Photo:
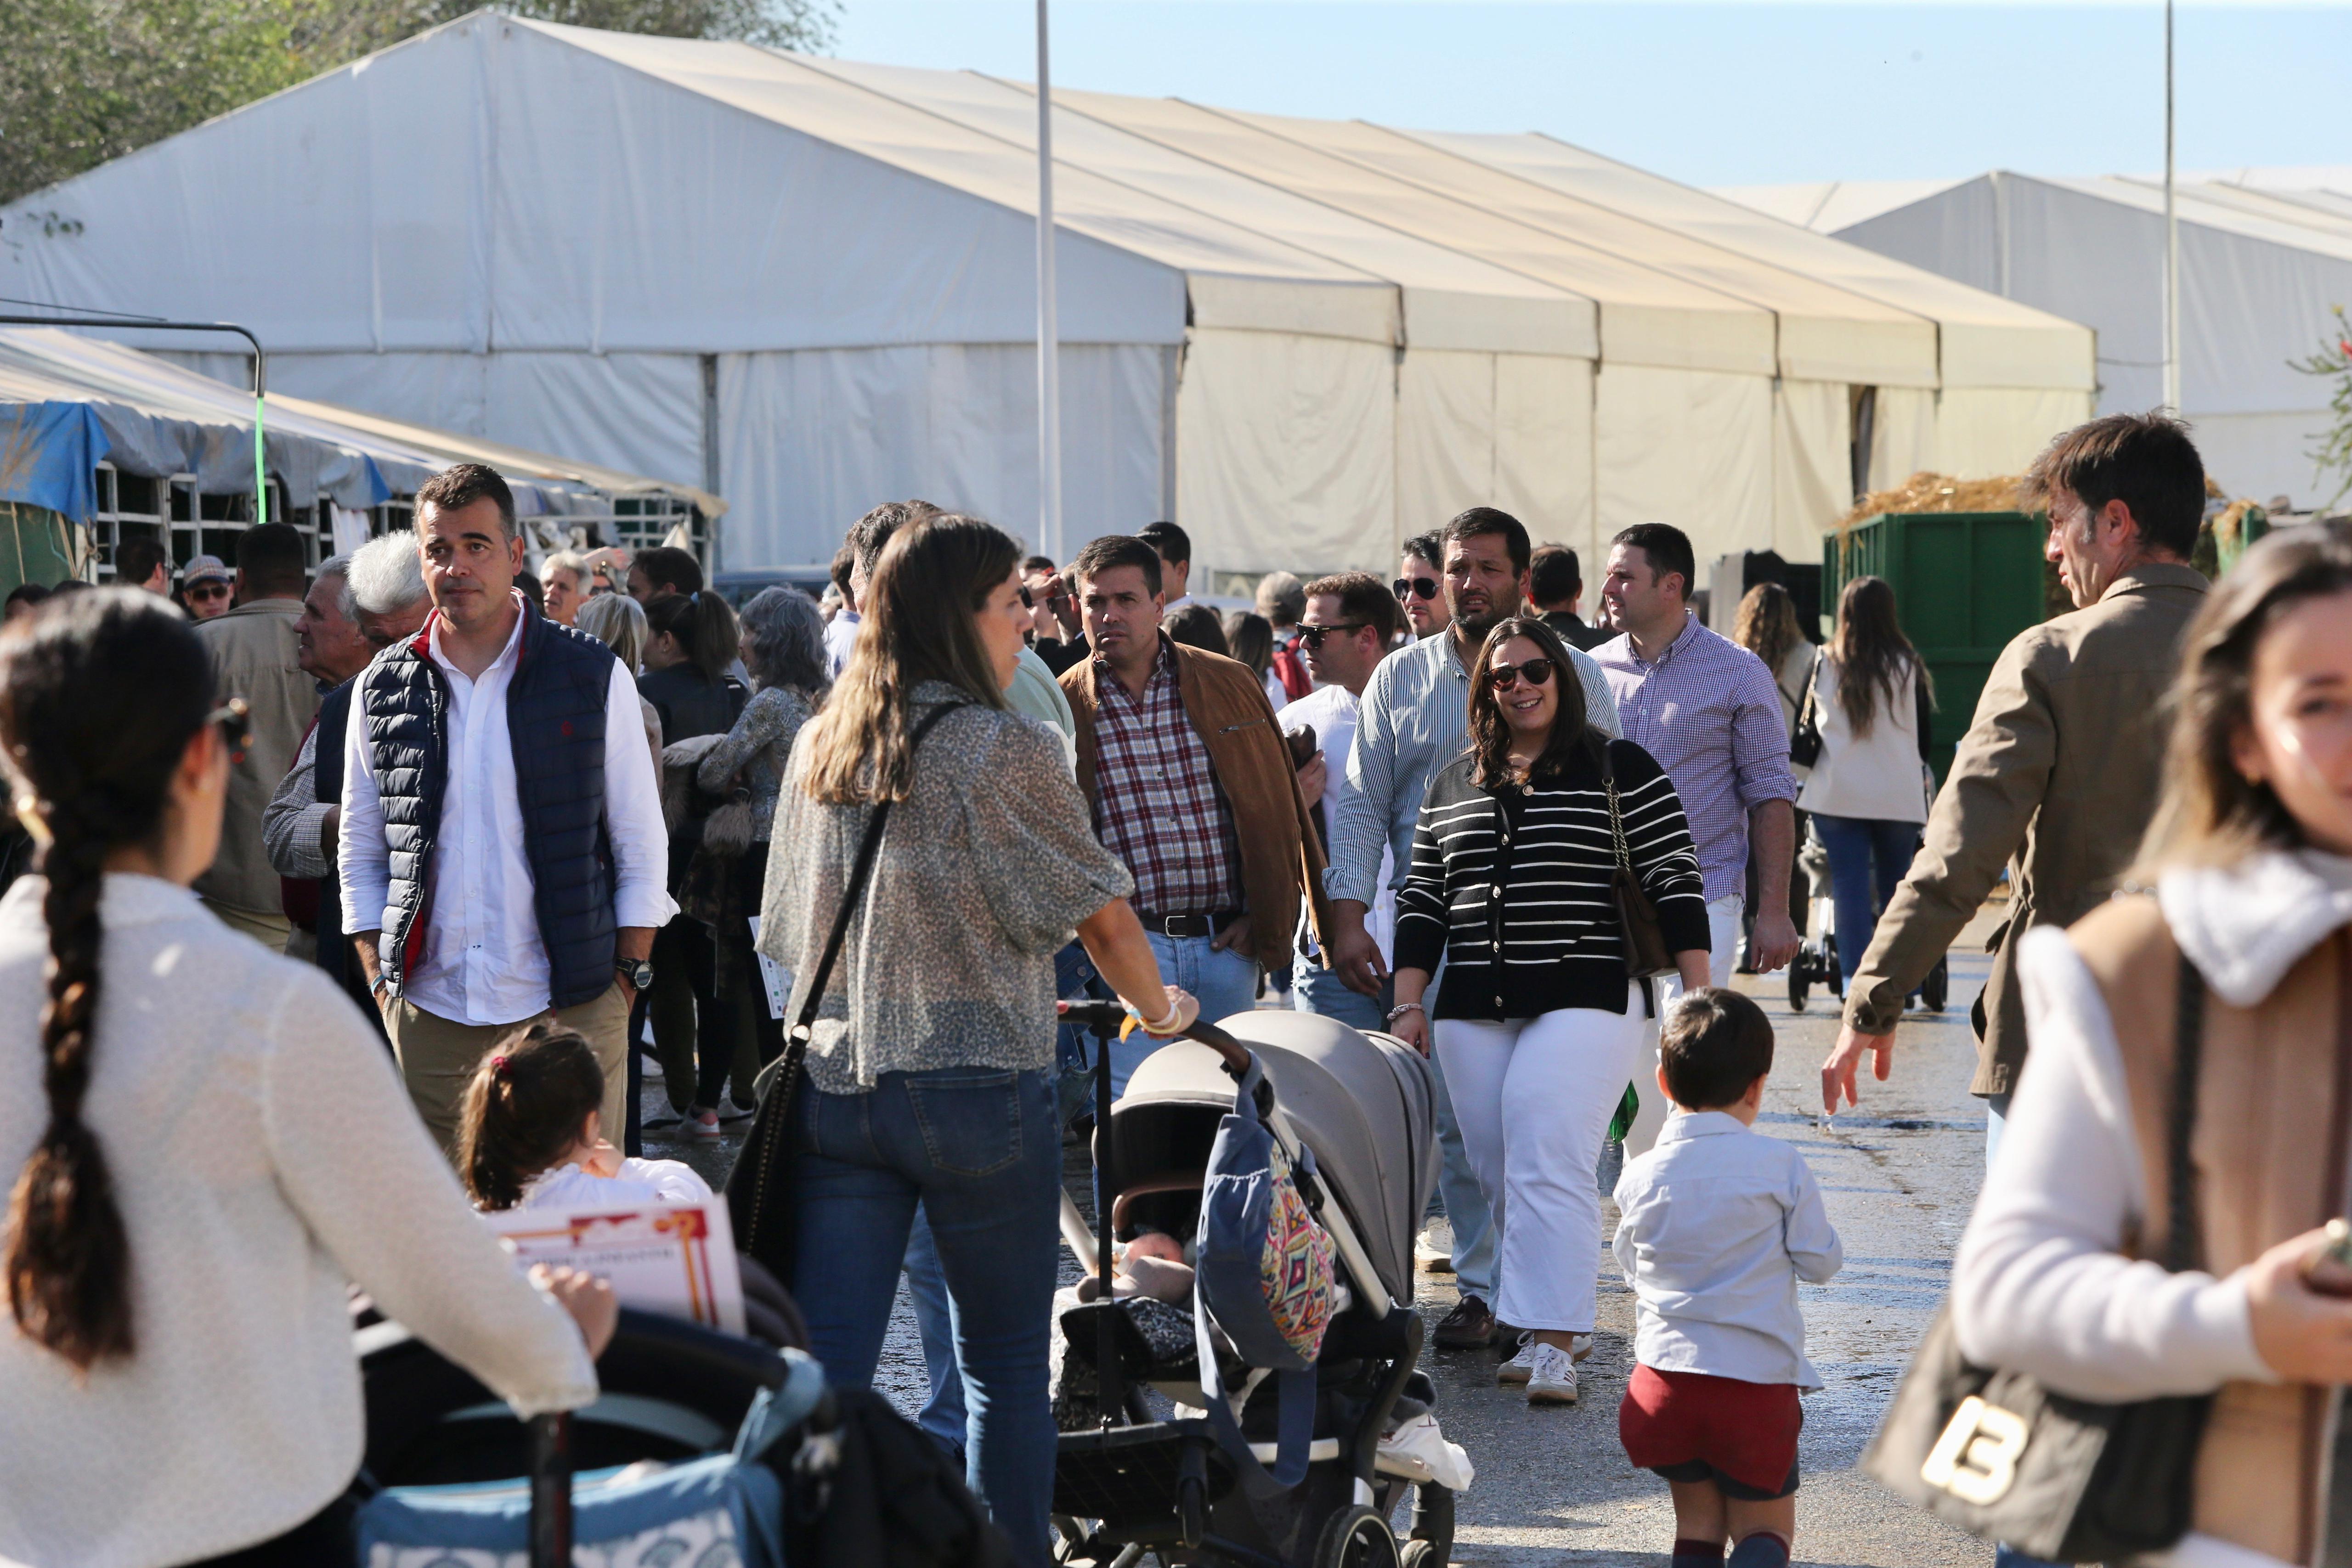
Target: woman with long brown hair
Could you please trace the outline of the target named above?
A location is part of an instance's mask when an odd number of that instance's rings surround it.
[[[1533,617],[1507,619],[1490,632],[1470,675],[1468,754],[1432,775],[1416,831],[1412,869],[1398,898],[1392,1030],[1424,1051],[1433,1040],[1477,1183],[1502,1222],[1496,1315],[1530,1333],[1500,1377],[1528,1385],[1530,1403],[1574,1403],[1577,1362],[1591,1353],[1602,1217],[1592,1176],[1605,1131],[1643,1053],[1647,998],[1630,974],[1612,882],[1619,862],[1608,782],[1612,777],[1630,866],[1655,905],[1684,985],[1706,986],[1711,936],[1695,850],[1674,785],[1642,747],[1605,738],[1586,722],[1582,687],[1559,633]],[[1427,990],[1442,956],[1447,970],[1433,1004]]]
[[[1105,981],[1160,1035],[1187,1028],[1198,1010],[1189,996],[1164,984],[1139,921],[1126,902],[1133,879],[1096,839],[1058,736],[1007,707],[1029,623],[1017,541],[976,518],[938,514],[904,524],[884,547],[860,604],[865,624],[829,701],[795,740],[774,814],[760,945],[796,977],[787,1017],[799,1015],[840,908],[876,803],[892,802],[884,835],[824,989],[808,1051],[788,1177],[795,1210],[796,1254],[785,1263],[817,1354],[835,1385],[866,1387],[877,1365],[918,1203],[928,1221],[955,1309],[958,1356],[968,1389],[967,1470],[1026,1568],[1045,1564],[1055,1437],[1045,1388],[1061,1169],[1055,1091],[1055,955],[1076,932]]]
[[[1765,581],[1749,590],[1738,606],[1732,640],[1757,655],[1772,674],[1780,695],[1786,722],[1793,731],[1817,648],[1806,636],[1798,616],[1795,600],[1783,584]]]
[[[1901,628],[1892,589],[1881,577],[1863,576],[1849,581],[1841,594],[1836,634],[1822,651],[1810,689],[1823,747],[1797,800],[1828,852],[1838,962],[1847,979],[1854,975],[1869,946],[1878,916],[1911,864],[1928,810],[1926,774],[1931,684],[1923,662]]]
[[[5,1281],[13,1325],[0,1344],[0,1562],[80,1568],[151,1568],[195,1563],[321,1568],[352,1563],[349,1498],[364,1432],[346,1298],[348,1281],[525,1414],[578,1406],[596,1396],[593,1357],[616,1320],[610,1288],[567,1273],[534,1291],[472,1214],[369,1024],[320,969],[268,953],[220,925],[188,889],[215,856],[240,712],[215,707],[205,648],[174,608],[134,590],[98,590],[42,612],[0,634],[0,748],[18,813],[43,845],[40,868],[0,898],[0,1167],[16,1171],[5,1228]]]
[[[2064,932],[2046,925],[2022,937],[2019,956],[2032,1056],[1956,1263],[1951,1310],[1959,1349],[1974,1364],[2024,1371],[2058,1394],[2105,1402],[2214,1394],[2189,1489],[2191,1532],[2162,1560],[2183,1568],[2247,1568],[2313,1562],[2328,1493],[2330,1391],[2352,1381],[2352,1311],[2340,1265],[2325,1294],[2310,1283],[2329,1218],[2343,1213],[2346,1151],[2352,1139],[2352,528],[2335,522],[2272,534],[2215,584],[2186,635],[2161,798],[2133,880],[2153,890],[2117,897]],[[2176,1106],[2189,1118],[2189,1157],[2169,1158]],[[2189,1266],[2168,1271],[2179,1239]]]

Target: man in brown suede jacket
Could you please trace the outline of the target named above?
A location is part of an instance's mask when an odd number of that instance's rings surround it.
[[[1169,641],[1160,631],[1164,609],[1159,553],[1141,538],[1111,535],[1093,541],[1076,559],[1075,575],[1091,655],[1059,677],[1076,720],[1077,783],[1091,805],[1097,834],[1136,877],[1135,904],[1165,977],[1200,998],[1202,1018],[1213,1021],[1255,1008],[1263,970],[1289,962],[1302,897],[1318,936],[1324,927],[1323,854],[1263,685],[1245,664]],[[1114,1091],[1121,1093],[1136,1062],[1166,1041],[1139,1038],[1113,1051]]]
[[[2006,864],[2011,872],[2010,917],[1994,938],[1995,965],[1973,1015],[1980,1044],[1972,1092],[1989,1102],[1989,1145],[1996,1141],[2026,1054],[2023,1007],[2016,973],[2017,943],[2034,924],[2071,925],[2108,898],[2135,856],[2156,804],[2166,728],[2162,708],[2179,666],[2180,637],[2204,601],[2208,580],[2189,566],[2205,501],[2202,463],[2183,425],[2159,415],[2116,415],[2093,421],[2058,436],[2028,470],[2028,502],[2046,507],[2051,530],[2045,547],[2077,609],[2018,634],[1998,658],[1927,825],[1922,848],[1885,910],[1848,989],[1843,1030],[1822,1072],[1825,1107],[1855,1100],[1857,1063],[1868,1052],[1885,1080],[1904,1003],[1982,904]]]

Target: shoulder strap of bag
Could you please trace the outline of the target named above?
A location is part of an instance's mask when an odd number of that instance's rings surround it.
[[[1622,827],[1619,796],[1615,779],[1614,761],[1608,741],[1604,738],[1601,746],[1601,768],[1610,820],[1614,854],[1619,867],[1630,876],[1634,875],[1627,842]]]
[[[892,802],[885,798],[873,808],[825,946],[813,974],[791,1034],[791,1046],[796,1054],[804,1048],[812,1035],[824,990],[877,860]],[[909,741],[910,749],[919,748],[924,737],[939,721],[965,704],[949,703],[940,705],[916,725]]]
[[[2165,1265],[2176,1273],[2191,1268],[2200,1252],[2192,1155],[2192,1137],[2197,1112],[2206,1006],[2206,983],[2196,966],[2184,951],[2179,956],[2176,1009],[2176,1046],[2168,1126],[2168,1219]]]

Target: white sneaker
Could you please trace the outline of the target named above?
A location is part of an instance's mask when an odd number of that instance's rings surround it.
[[[1589,1359],[1593,1352],[1593,1338],[1589,1333],[1572,1335],[1570,1354],[1572,1362],[1580,1364]]]
[[[1530,1405],[1572,1405],[1578,1402],[1578,1378],[1570,1354],[1545,1342],[1531,1341],[1532,1363],[1527,1386],[1527,1398]]]
[[[1538,1343],[1531,1334],[1522,1334],[1515,1354],[1498,1365],[1495,1378],[1498,1385],[1521,1385],[1529,1382],[1534,1368],[1534,1352]]]

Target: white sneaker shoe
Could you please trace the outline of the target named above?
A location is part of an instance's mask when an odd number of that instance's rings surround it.
[[[1593,1338],[1589,1333],[1572,1335],[1570,1356],[1573,1363],[1580,1364],[1589,1359],[1593,1353]]]
[[[1570,1354],[1545,1342],[1530,1341],[1531,1364],[1526,1395],[1529,1405],[1572,1405],[1578,1402],[1578,1378]]]
[[[1537,1342],[1531,1334],[1523,1334],[1520,1339],[1515,1354],[1498,1365],[1495,1378],[1498,1385],[1522,1385],[1529,1382],[1534,1368],[1534,1353]]]

